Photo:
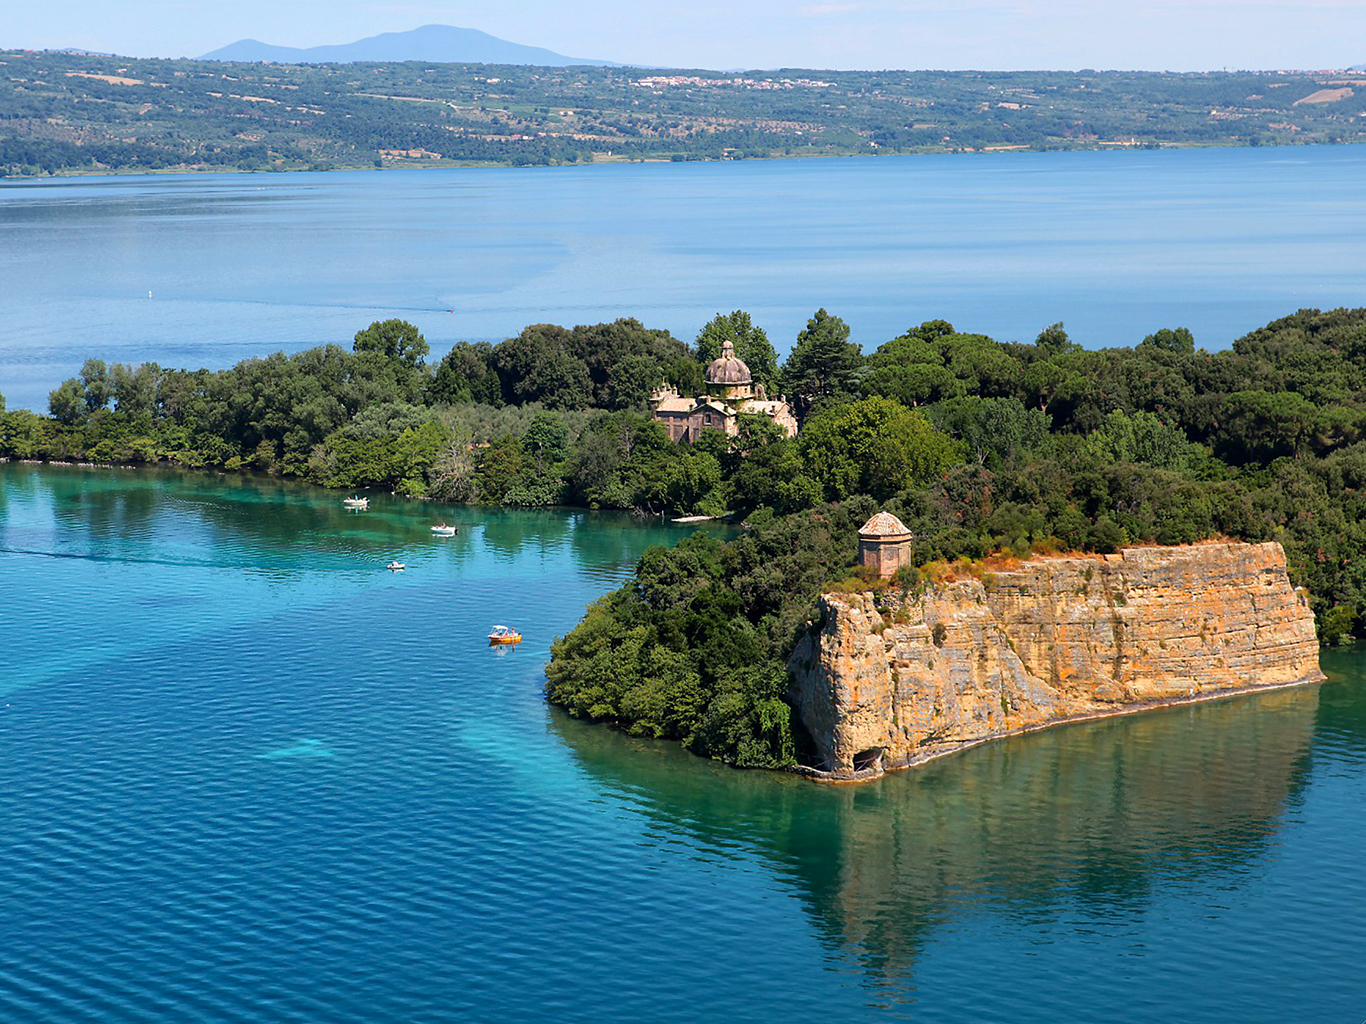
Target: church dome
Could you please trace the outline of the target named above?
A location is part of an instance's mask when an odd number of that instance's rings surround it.
[[[747,385],[752,383],[751,373],[745,362],[735,356],[733,344],[729,341],[724,342],[721,356],[709,364],[706,374],[706,383],[710,385]]]

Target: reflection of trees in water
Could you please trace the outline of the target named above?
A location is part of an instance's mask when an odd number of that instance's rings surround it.
[[[482,508],[477,510],[483,527],[483,539],[488,546],[501,553],[511,555],[528,550],[549,553],[559,550],[567,541],[579,565],[614,565],[633,564],[649,544],[673,545],[696,528],[733,534],[734,529],[718,524],[703,524],[687,527],[674,526],[653,517],[645,518],[617,512],[593,512],[563,509],[504,509]]]
[[[131,473],[113,470],[19,464],[0,464],[0,523],[11,520],[11,503],[28,502],[40,509],[42,518],[49,513],[57,526],[65,528],[70,537],[108,543],[116,541],[123,535],[145,536],[159,500],[151,489],[141,486],[129,488],[124,482]],[[7,536],[6,543],[23,543]]]
[[[151,522],[163,500],[159,486],[127,486],[128,470],[47,469],[43,473],[61,473],[51,490],[54,517],[63,525],[104,543],[117,542],[122,539],[140,539],[147,537]]]
[[[1328,676],[1328,682],[1321,686],[1320,709],[1315,721],[1315,747],[1358,763],[1364,758],[1362,737],[1366,735],[1366,686],[1361,685],[1366,679],[1366,644],[1359,644],[1353,649],[1339,649],[1323,651],[1320,665]]]
[[[534,509],[516,510],[482,508],[477,510],[482,532],[481,536],[486,547],[504,556],[514,556],[522,552],[532,550],[542,554],[553,553],[564,547],[572,532],[571,515],[561,510]]]
[[[246,564],[287,578],[303,568],[299,554],[310,555],[309,568],[326,565],[328,556],[350,565],[357,558],[387,561],[399,546],[432,542],[429,526],[442,520],[460,528],[455,536],[434,541],[433,551],[449,557],[482,547],[497,557],[536,554],[549,558],[569,557],[568,567],[580,572],[633,565],[648,544],[675,544],[689,529],[621,514],[552,509],[496,509],[421,502],[374,494],[367,512],[351,512],[342,505],[343,493],[254,474],[221,474],[171,468],[116,469],[50,466],[7,465],[1,468],[0,518],[6,493],[49,506],[61,532],[61,554],[135,561],[183,558],[185,543],[202,550],[204,561],[219,565]],[[728,528],[708,523],[700,528],[728,532]]]
[[[7,508],[6,503],[10,500],[22,500],[33,501],[41,495],[43,490],[40,484],[40,478],[36,467],[19,464],[0,462],[0,525],[5,521]]]
[[[584,769],[629,800],[662,828],[680,831],[720,852],[738,845],[757,852],[793,883],[827,942],[882,982],[911,973],[918,952],[938,927],[966,912],[985,908],[1030,927],[1065,910],[1096,922],[1145,914],[1157,889],[1237,866],[1260,855],[1307,776],[1307,756],[1320,698],[1317,687],[1303,687],[1093,723],[997,742],[871,784],[826,788],[779,775],[728,771],[552,713],[552,722]]]
[[[57,521],[69,530],[68,536],[96,541],[103,556],[145,557],[149,540],[163,539],[171,543],[191,539],[178,525],[183,522],[208,527],[213,532],[206,538],[217,559],[233,560],[230,553],[283,554],[302,550],[380,553],[393,548],[395,524],[381,510],[373,522],[342,507],[340,494],[262,476],[243,474],[224,475],[164,468],[125,470],[42,467],[38,479],[50,492]]]

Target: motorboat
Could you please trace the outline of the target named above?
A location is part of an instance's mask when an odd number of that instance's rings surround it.
[[[430,528],[433,535],[447,537],[456,535],[457,529],[455,526],[448,525],[443,522],[439,525],[435,525]]]
[[[369,497],[360,497],[356,496],[343,499],[343,505],[350,509],[355,509],[359,510],[368,509]]]
[[[522,642],[522,635],[517,631],[505,625],[494,625],[488,636],[489,645],[499,645],[516,644]]]
[[[401,571],[406,569],[405,564],[394,560],[385,567],[391,571]]]

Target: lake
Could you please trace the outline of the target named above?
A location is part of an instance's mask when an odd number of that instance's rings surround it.
[[[72,1024],[238,1024],[508,1021],[675,1022],[917,1021],[1352,1022],[1362,1019],[1366,905],[1366,652],[1326,654],[1327,683],[1010,738],[858,787],[823,787],[786,775],[730,771],[680,751],[568,719],[540,698],[549,641],[575,624],[588,600],[623,582],[646,545],[677,542],[683,528],[587,512],[462,509],[376,496],[366,514],[343,511],[338,494],[277,481],[184,473],[0,464],[0,1021]],[[483,634],[496,622],[522,627],[520,648],[488,649]],[[460,525],[456,538],[434,539],[427,528],[440,518]]]
[[[783,353],[820,305],[846,319],[867,352],[910,326],[935,317],[1005,340],[1031,340],[1043,326],[1060,321],[1086,346],[1134,344],[1156,328],[1185,325],[1211,350],[1296,308],[1366,305],[1366,147],[1009,154],[384,172],[93,177],[0,182],[0,389],[12,406],[45,409],[47,393],[89,358],[219,368],[248,356],[349,340],[375,318],[402,317],[420,326],[438,356],[457,340],[501,340],[536,322],[575,324],[632,316],[688,339],[717,311],[747,308]]]

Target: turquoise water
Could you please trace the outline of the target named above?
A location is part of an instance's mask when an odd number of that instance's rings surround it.
[[[630,315],[689,339],[717,310],[749,309],[783,352],[818,305],[844,317],[867,350],[925,319],[938,318],[1006,340],[1033,338],[1043,326],[1061,320],[1084,345],[1132,344],[1159,327],[1185,325],[1211,350],[1297,308],[1366,305],[1366,149],[1361,146],[1147,152],[1014,154],[389,172],[71,178],[0,183],[0,302],[6,329],[0,341],[0,390],[14,407],[45,408],[47,393],[88,357],[215,368],[270,351],[348,340],[375,318],[399,316],[417,323],[439,353],[458,340],[501,340],[536,322],[583,323]]]
[[[376,496],[368,513],[343,512],[338,495],[274,481],[0,464],[0,1021],[111,1024],[512,1021],[910,1021],[1357,1022],[1366,1014],[1366,877],[1359,854],[1366,823],[1366,657],[1353,651],[1325,657],[1328,684],[1071,727],[998,743],[860,787],[821,787],[782,775],[737,772],[560,716],[541,701],[542,667],[551,637],[570,628],[592,597],[620,583],[645,545],[683,537],[681,529],[586,513],[450,509]],[[488,649],[481,638],[495,621],[521,626],[528,639],[519,649]],[[427,527],[441,517],[460,524],[456,538],[432,539]],[[399,575],[381,568],[395,556],[410,567]]]

